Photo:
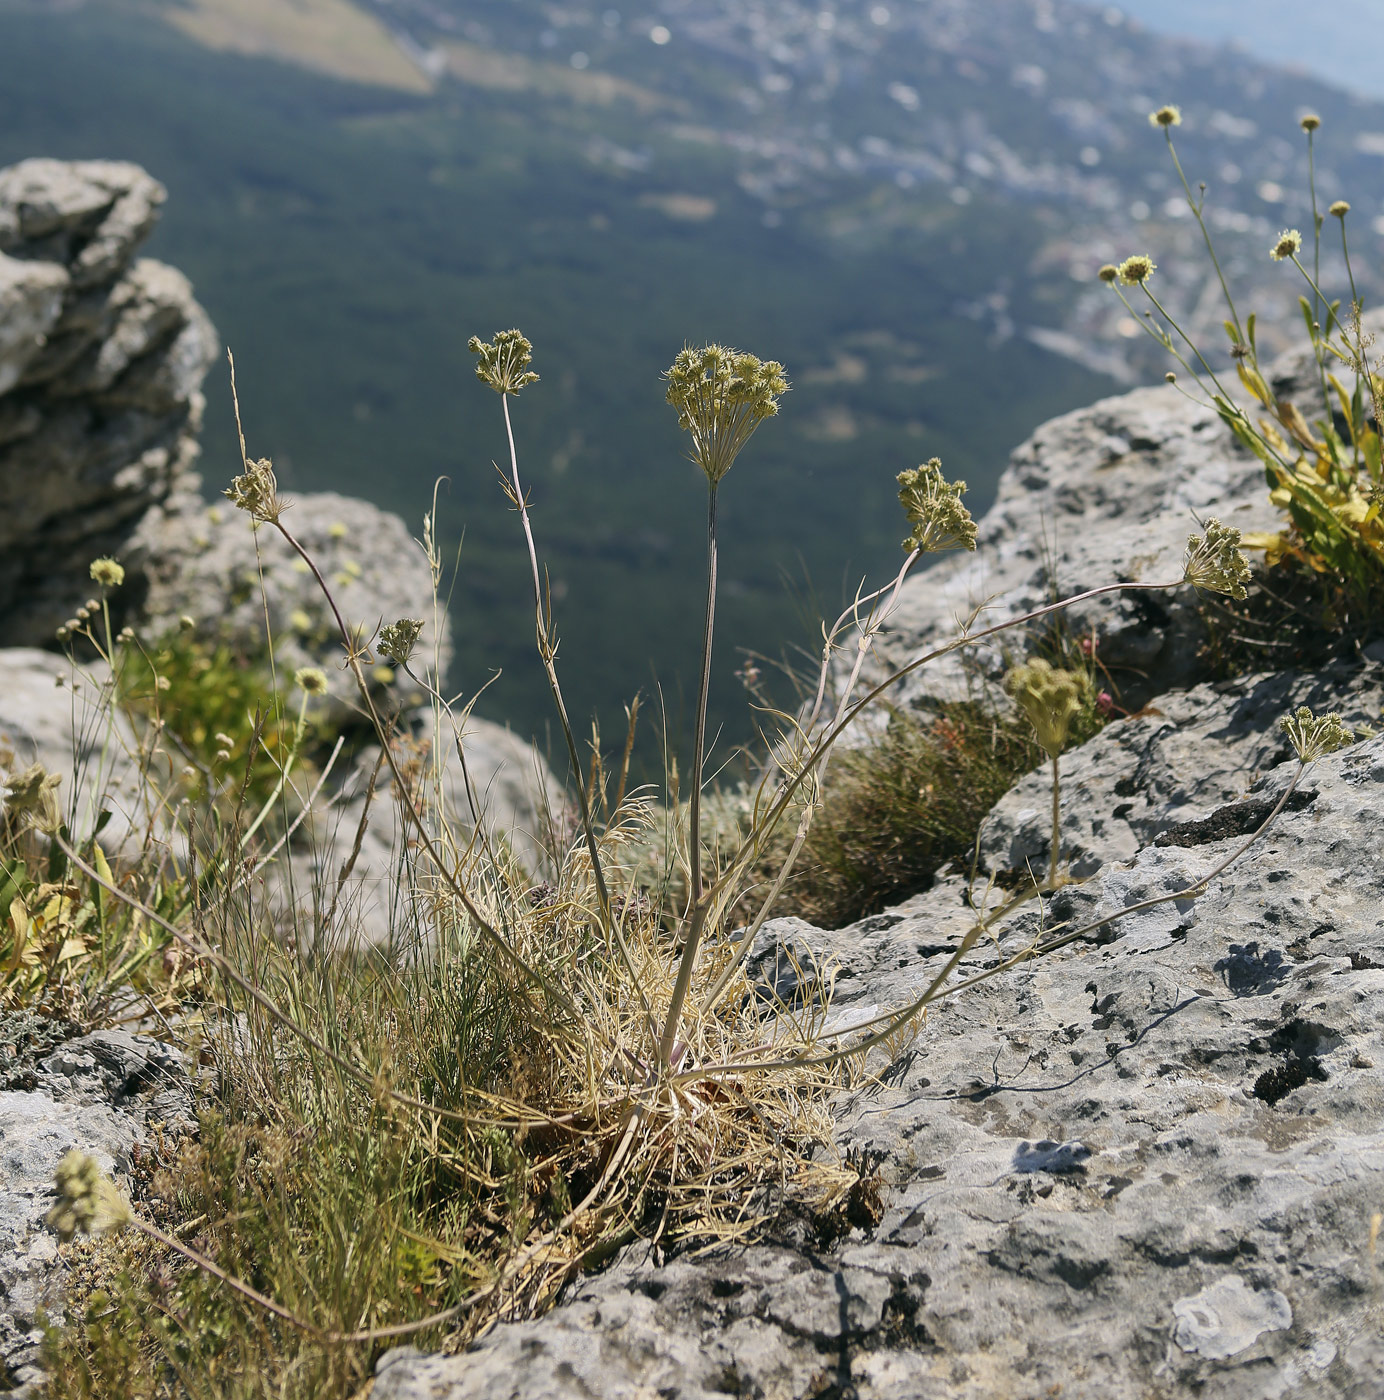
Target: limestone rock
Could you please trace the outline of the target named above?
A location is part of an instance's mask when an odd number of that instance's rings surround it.
[[[328,678],[327,712],[336,724],[362,719],[363,707],[355,680],[343,666],[340,632],[326,598],[307,565],[272,527],[253,528],[248,516],[223,502],[149,519],[138,537],[148,559],[149,592],[143,608],[150,632],[177,627],[179,616],[190,616],[204,633],[222,638],[252,654],[266,650],[266,610],[278,668],[287,676],[304,664],[320,666]],[[319,568],[348,627],[370,641],[380,624],[407,617],[428,621],[417,654],[428,668],[434,663],[435,617],[431,576],[425,555],[400,518],[363,501],[328,492],[296,496],[282,519]],[[402,672],[390,684],[377,680],[373,662],[364,668],[384,706],[417,705],[423,694]],[[444,676],[452,653],[445,614],[437,658]]]
[[[996,502],[980,521],[977,552],[945,556],[906,583],[879,655],[894,668],[954,637],[974,613],[974,631],[1003,622],[1063,597],[1116,582],[1180,581],[1187,539],[1209,515],[1246,533],[1278,529],[1282,516],[1269,502],[1261,463],[1239,447],[1213,410],[1193,403],[1168,385],[1107,399],[1047,422],[1016,450],[1000,482]],[[1064,613],[1069,635],[1096,633],[1101,661],[1118,674],[1124,705],[1136,710],[1156,693],[1198,681],[1197,650],[1203,636],[1194,590],[1184,585],[1167,591],[1105,594]],[[999,679],[1023,641],[1013,632],[931,662],[902,683],[900,698],[913,704],[932,698],[963,699]],[[1288,356],[1274,367],[1275,383],[1285,391],[1299,385],[1301,356]]]
[[[605,1274],[576,1280],[551,1316],[493,1329],[470,1355],[444,1359],[401,1349],[380,1359],[374,1400],[521,1400],[550,1395],[703,1397],[853,1395],[862,1399],[1169,1400],[1185,1395],[1363,1400],[1377,1393],[1384,1353],[1377,1313],[1381,1263],[1367,1249],[1371,1221],[1384,1190],[1384,737],[1320,760],[1270,833],[1201,896],[1126,915],[1100,938],[999,974],[933,1006],[912,1045],[838,1104],[838,1148],[881,1173],[887,1209],[877,1228],[831,1247],[802,1234],[656,1262],[633,1249]],[[1195,883],[1243,842],[1243,809],[1278,798],[1294,770],[1269,729],[1280,706],[1301,700],[1369,712],[1380,681],[1378,666],[1163,697],[1164,715],[1109,729],[1070,758],[1126,786],[1135,809],[1114,846],[1090,845],[1099,870],[1052,901],[1045,921],[1086,920]],[[904,1004],[938,973],[974,917],[954,875],[896,909],[837,932],[813,931],[799,920],[774,921],[764,932],[836,969],[840,1010]],[[980,972],[1040,932],[1032,909],[967,959]],[[1157,844],[1165,820],[1179,840]],[[1218,821],[1187,821],[1210,808]]]
[[[51,645],[54,631],[92,592],[86,568],[97,555],[115,555],[127,566],[127,586],[115,600],[123,615],[138,604],[145,553],[137,534],[150,511],[195,493],[202,378],[216,350],[215,332],[182,273],[136,255],[164,198],[164,188],[134,164],[34,159],[0,171],[0,645]]]
[[[1077,877],[1087,877],[1109,861],[1127,859],[1170,828],[1209,817],[1213,811],[1244,796],[1257,779],[1291,752],[1278,720],[1303,704],[1319,712],[1337,708],[1349,726],[1379,728],[1384,717],[1384,663],[1367,660],[1359,664],[1338,662],[1316,674],[1288,672],[1240,678],[1161,696],[1135,718],[1110,724],[1094,739],[1060,758],[1063,858]],[[982,829],[981,868],[987,872],[1044,867],[1050,847],[1051,777],[1046,767],[1019,781],[990,812]]]
[[[103,846],[113,854],[141,840],[159,803],[148,770],[141,760],[138,736],[123,714],[104,703],[103,692],[109,681],[109,670],[100,664],[77,670],[64,656],[29,648],[0,649],[0,773],[16,772],[35,762],[63,778],[56,797],[73,838],[81,842],[91,834],[104,807],[113,814],[101,834]],[[154,762],[167,764],[173,760],[165,753]]]
[[[161,1132],[177,1134],[193,1130],[191,1082],[180,1054],[172,1048],[124,1031],[104,1031],[72,1040],[70,1028],[56,1030],[62,1042],[52,1047],[52,1025],[21,1014],[0,1012],[0,1040],[8,1050],[19,1044],[21,1065],[9,1064],[4,1083],[22,1082],[23,1088],[0,1087],[0,1387],[21,1397],[38,1395],[41,1384],[39,1310],[61,1317],[65,1271],[56,1236],[42,1222],[52,1203],[54,1168],[68,1150],[91,1153],[119,1185],[128,1171],[134,1145],[147,1138],[157,1120]],[[23,1055],[25,1042],[37,1038],[36,1054]]]

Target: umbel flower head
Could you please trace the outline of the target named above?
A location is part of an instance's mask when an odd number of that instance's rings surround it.
[[[275,524],[287,504],[277,495],[277,482],[270,459],[260,459],[255,461],[245,461],[245,473],[235,477],[230,487],[223,492],[236,508],[244,511],[257,522]]]
[[[74,1149],[66,1154],[55,1169],[57,1200],[44,1219],[65,1243],[78,1233],[95,1235],[118,1229],[130,1223],[132,1215],[129,1205],[102,1171],[95,1158]]]
[[[1237,528],[1222,525],[1216,518],[1210,518],[1206,523],[1204,536],[1193,535],[1189,537],[1184,560],[1184,580],[1195,587],[1226,594],[1236,599],[1243,599],[1248,595],[1245,585],[1251,576],[1250,564],[1240,549],[1241,533]]]
[[[1182,115],[1179,107],[1172,104],[1166,104],[1149,114],[1149,123],[1154,126],[1165,129],[1182,124]]]
[[[1128,257],[1117,267],[1117,273],[1120,283],[1128,286],[1145,284],[1156,269],[1156,265],[1148,255],[1139,254]]]
[[[1080,712],[1088,692],[1087,678],[1083,674],[1054,667],[1044,659],[1035,658],[1011,670],[1004,679],[1005,690],[1015,701],[1032,727],[1040,747],[1051,757],[1056,758],[1065,746],[1072,722]]]
[[[378,638],[378,648],[387,657],[402,667],[408,663],[424,625],[422,620],[402,618],[381,628]]]
[[[665,376],[667,383],[666,401],[678,412],[679,426],[691,436],[690,460],[700,467],[713,487],[725,476],[761,421],[778,413],[778,399],[791,388],[781,365],[732,348],[711,344],[699,348],[683,347]]]
[[[318,667],[307,666],[296,669],[294,677],[294,684],[309,696],[326,694],[328,687],[328,682],[325,673]]]
[[[532,358],[532,343],[516,329],[496,331],[493,342],[484,342],[474,335],[468,343],[468,349],[479,357],[476,366],[476,376],[498,393],[516,395],[524,388],[539,381],[539,375],[528,368]]]
[[[906,551],[937,552],[958,547],[973,551],[976,547],[977,527],[960,498],[967,488],[964,481],[948,483],[943,476],[940,459],[934,457],[925,464],[898,474],[899,496],[913,530],[902,546]]]
[[[100,557],[91,562],[89,572],[91,578],[103,588],[112,589],[120,587],[124,583],[125,569],[115,560],[108,557]]]
[[[1338,713],[1333,712],[1316,717],[1309,707],[1303,706],[1280,722],[1302,763],[1307,763],[1355,742],[1355,737]]]
[[[1271,250],[1270,255],[1273,260],[1278,261],[1296,257],[1302,246],[1302,235],[1298,229],[1288,229],[1280,232]]]

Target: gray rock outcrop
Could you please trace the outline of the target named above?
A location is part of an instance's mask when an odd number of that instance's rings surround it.
[[[125,1183],[136,1147],[157,1132],[166,1141],[193,1130],[192,1083],[179,1051],[148,1038],[117,1029],[76,1037],[73,1028],[19,1013],[0,1012],[0,1389],[21,1399],[41,1393],[42,1374],[38,1364],[42,1341],[40,1312],[57,1319],[62,1314],[66,1269],[55,1235],[42,1222],[53,1201],[54,1167],[73,1148],[91,1154],[118,1183]]]
[[[993,506],[980,521],[977,552],[944,557],[906,582],[877,654],[876,677],[953,638],[974,614],[974,631],[1002,623],[1055,600],[1116,582],[1175,582],[1181,578],[1186,541],[1210,515],[1246,533],[1278,530],[1282,516],[1269,502],[1261,463],[1237,445],[1215,412],[1167,385],[1113,397],[1046,422],[1013,453]],[[1101,662],[1118,677],[1122,705],[1134,711],[1155,695],[1202,679],[1198,653],[1206,634],[1194,590],[1184,585],[1167,591],[1107,594],[1074,606],[1063,615],[1069,636],[1096,635]],[[933,661],[903,681],[895,697],[905,703],[966,698],[999,680],[1022,644],[1007,634]],[[1268,375],[1276,394],[1311,409],[1318,391],[1308,356],[1292,351],[1275,362]],[[1384,322],[1376,313],[1366,323],[1379,330]]]
[[[93,592],[87,566],[98,555],[115,555],[126,563],[132,587],[121,603],[137,598],[138,570],[148,552],[139,535],[152,512],[184,509],[198,487],[194,474],[202,412],[201,381],[216,350],[215,332],[181,272],[137,255],[165,197],[164,188],[136,165],[104,161],[68,162],[35,158],[0,171],[0,645],[51,645],[54,631]]]
[[[836,1103],[836,1151],[879,1178],[883,1218],[833,1244],[800,1221],[776,1224],[760,1242],[662,1259],[633,1246],[605,1273],[572,1281],[561,1307],[534,1321],[499,1325],[461,1358],[398,1348],[380,1358],[372,1400],[535,1400],[541,1396],[883,1400],[1167,1400],[1193,1393],[1231,1400],[1373,1400],[1384,1374],[1384,1262],[1374,1245],[1384,1188],[1384,738],[1365,738],[1311,768],[1270,831],[1202,893],[1133,912],[1053,957],[1016,965],[930,1007],[913,1043]],[[1283,672],[1199,685],[1200,620],[1189,589],[1169,594],[1103,598],[1076,612],[1073,629],[1098,632],[1102,659],[1133,677],[1124,698],[1138,716],[1119,720],[1061,758],[1063,855],[1076,880],[1038,910],[1030,903],[970,952],[958,976],[988,971],[1058,925],[1076,926],[1197,885],[1262,823],[1298,766],[1277,723],[1300,704],[1339,712],[1365,736],[1384,723],[1384,643],[1311,674]],[[1054,579],[1065,594],[1113,581],[1179,578],[1186,538],[1210,514],[1247,531],[1278,528],[1258,463],[1236,451],[1216,416],[1167,389],[1146,389],[1053,420],[1017,451],[974,555],[946,561],[910,581],[882,650],[895,665],[955,635],[958,620],[989,599],[981,626],[1050,601]],[[927,892],[837,932],[785,917],[765,925],[750,967],[767,1000],[815,998],[830,980],[836,1029],[911,1001],[940,972],[972,925],[989,878],[1046,864],[1052,791],[1046,769],[1020,780],[983,825],[976,883],[944,869]],[[964,696],[998,678],[1008,660],[999,648],[978,649],[924,670],[899,688],[906,703]],[[1280,393],[1306,391],[1299,359],[1275,368]]]
[[[74,668],[52,651],[57,628],[97,591],[87,572],[93,557],[114,555],[127,574],[110,598],[116,626],[129,622],[148,646],[184,624],[249,656],[265,652],[267,624],[277,667],[286,679],[301,665],[321,666],[329,687],[316,712],[335,727],[363,726],[365,716],[330,607],[309,570],[275,531],[251,524],[226,502],[205,503],[195,470],[203,406],[201,383],[218,349],[215,331],[180,271],[135,255],[154,225],[166,191],[137,165],[33,159],[0,171],[0,742],[0,773],[37,760],[65,777],[60,799],[79,838],[89,833],[103,805],[115,813],[101,836],[111,854],[142,838],[163,788],[183,764],[165,744],[160,772],[157,739],[138,733],[117,705],[107,716],[96,703],[110,672],[101,662]],[[427,558],[402,520],[367,503],[328,492],[295,496],[285,521],[319,566],[347,625],[367,641],[381,623],[408,617],[428,620],[418,656],[445,677],[451,654],[447,618],[437,612]],[[474,718],[466,725],[466,759],[491,829],[533,866],[546,813],[562,806],[557,786],[531,747],[492,722]],[[372,941],[382,932],[379,890],[391,886],[406,837],[387,786],[373,812],[355,868],[357,909],[367,911]],[[316,822],[307,867],[335,879],[360,828],[363,787],[353,781],[326,793],[333,815]],[[399,714],[403,732],[426,742],[431,721],[421,688],[392,668],[370,664],[365,671],[380,709]],[[445,785],[451,819],[468,828],[473,805],[459,784],[459,757],[450,743]]]
[[[565,1303],[545,1319],[495,1328],[471,1354],[448,1359],[399,1348],[380,1359],[373,1400],[528,1400],[551,1395],[680,1400],[854,1396],[867,1400],[1169,1400],[1186,1394],[1369,1400],[1384,1373],[1381,1259],[1370,1251],[1371,1224],[1384,1196],[1384,741],[1376,737],[1317,763],[1272,831],[1199,898],[1128,915],[1100,940],[1012,969],[932,1007],[914,1044],[838,1105],[838,1149],[879,1172],[886,1192],[883,1219],[834,1247],[802,1235],[656,1263],[631,1250],[610,1272],[575,1282]],[[1167,701],[1166,717],[1115,724],[1070,756],[1074,796],[1085,771],[1122,784],[1141,817],[1125,822],[1093,877],[1055,899],[1050,918],[1085,920],[1194,883],[1239,845],[1297,766],[1280,755],[1269,722],[1305,695],[1377,715],[1384,665],[1369,663],[1321,677],[1264,677]],[[767,932],[836,966],[836,1004],[843,1012],[907,1003],[941,968],[972,920],[962,879],[945,875],[926,895],[833,934],[782,919]],[[1032,913],[968,960],[979,972],[1038,933]],[[1174,841],[1156,839],[1165,817]]]

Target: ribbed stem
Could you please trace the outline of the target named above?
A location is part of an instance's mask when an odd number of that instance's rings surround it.
[[[670,1065],[682,1010],[687,998],[707,913],[703,903],[700,829],[706,722],[713,641],[717,582],[717,553],[716,530],[717,487],[713,481],[708,488],[708,566],[704,632],[692,769],[692,790],[689,807],[690,908],[687,933],[660,1046],[660,1060]]]

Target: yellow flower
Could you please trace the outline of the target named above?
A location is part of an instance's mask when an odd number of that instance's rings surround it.
[[[1309,707],[1304,706],[1281,721],[1281,725],[1302,762],[1307,763],[1355,742],[1355,737],[1337,712],[1315,717]]]
[[[108,557],[101,557],[93,561],[90,566],[90,577],[105,589],[117,588],[123,584],[125,577],[125,570],[117,561]]]
[[[1051,757],[1056,758],[1066,744],[1072,722],[1080,712],[1089,688],[1086,676],[1055,667],[1043,659],[1034,659],[1011,670],[1005,677],[1004,686],[1033,728],[1040,747]]]
[[[1311,134],[1321,127],[1321,120],[1320,116],[1314,113],[1308,113],[1301,117],[1299,124],[1303,131],[1309,134]]]
[[[900,486],[899,498],[914,529],[902,547],[909,552],[931,553],[958,547],[974,551],[977,540],[977,527],[961,499],[966,489],[965,481],[948,483],[943,476],[940,459],[934,458],[917,468],[900,473],[897,478]]]
[[[298,668],[295,672],[294,679],[295,685],[303,691],[305,695],[317,695],[326,694],[328,687],[328,682],[325,673],[318,667],[307,666]]]
[[[1332,215],[1342,219],[1350,212],[1351,206],[1348,201],[1342,200],[1337,200],[1330,205],[1328,212]]]
[[[1124,260],[1117,269],[1118,280],[1124,285],[1142,285],[1146,283],[1157,266],[1148,255],[1132,255]]]
[[[1150,124],[1164,129],[1182,124],[1182,116],[1179,106],[1167,104],[1149,114]]]
[[[1296,257],[1302,246],[1302,235],[1298,229],[1288,229],[1280,232],[1271,250],[1271,258],[1276,261]]]
[[[1250,565],[1241,550],[1241,533],[1237,528],[1224,526],[1215,517],[1206,521],[1204,536],[1189,536],[1184,562],[1184,580],[1195,587],[1227,594],[1239,600],[1247,596],[1245,584],[1251,577]]]
[[[1104,283],[1108,285],[1116,282],[1119,276],[1119,268],[1112,264],[1104,264],[1098,271],[1098,278]]]

